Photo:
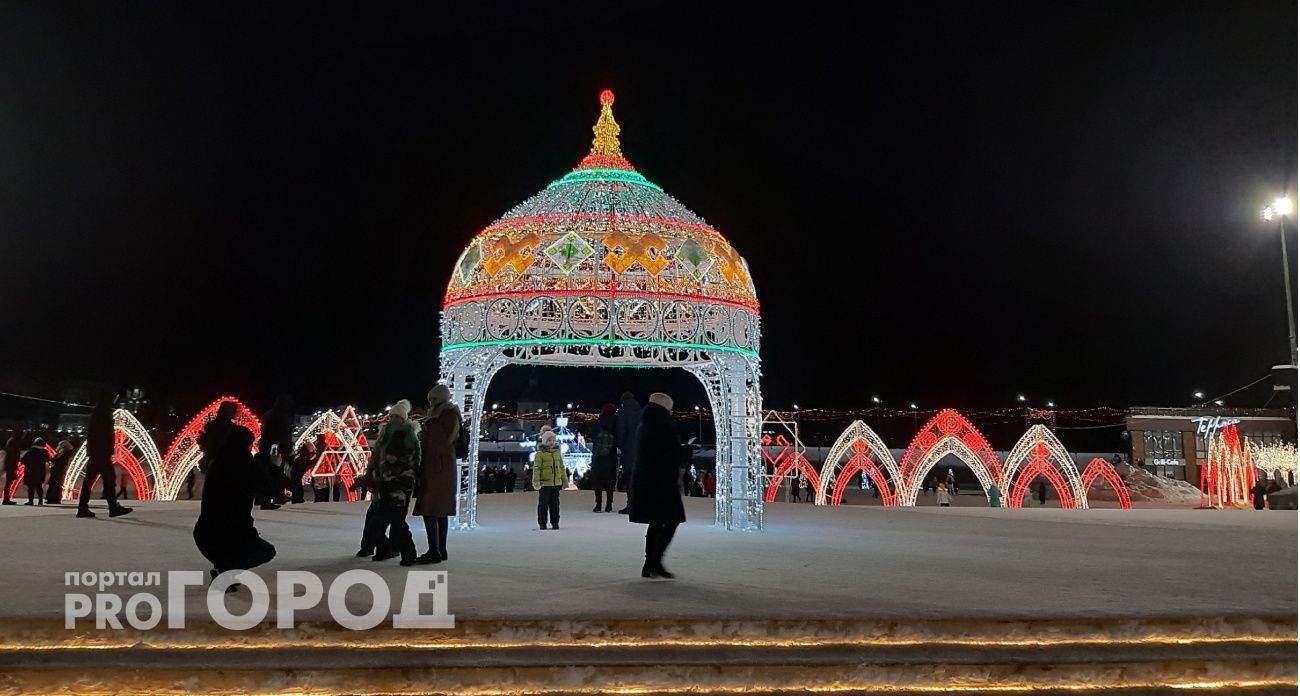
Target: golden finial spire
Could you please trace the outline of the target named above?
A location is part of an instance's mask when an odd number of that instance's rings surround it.
[[[590,153],[579,164],[577,169],[594,168],[635,170],[623,156],[618,136],[621,130],[613,115],[612,106],[615,98],[612,90],[606,89],[599,94],[601,109],[599,117],[593,128],[594,137]]]
[[[612,107],[615,98],[612,90],[606,89],[600,93],[599,100],[602,107],[598,120],[592,130],[595,135],[592,145],[592,154],[614,157],[622,157],[620,145],[618,138],[621,129],[614,118]]]

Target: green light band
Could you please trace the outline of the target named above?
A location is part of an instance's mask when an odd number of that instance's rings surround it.
[[[443,352],[457,349],[484,346],[552,345],[601,345],[627,347],[662,347],[667,348],[733,352],[757,357],[758,353],[754,350],[730,346],[720,346],[692,343],[681,343],[662,341],[643,341],[600,338],[565,338],[563,339],[515,339],[447,344],[442,347]]]
[[[611,181],[615,182],[639,184],[662,192],[661,188],[647,179],[638,172],[628,170],[601,168],[588,168],[572,171],[561,178],[550,183],[548,188],[574,182],[597,181]]]

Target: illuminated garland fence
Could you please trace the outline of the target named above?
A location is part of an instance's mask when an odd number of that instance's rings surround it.
[[[1011,450],[1003,463],[983,435],[969,420],[953,409],[942,409],[918,431],[897,463],[881,438],[860,419],[851,423],[833,444],[819,471],[806,461],[804,445],[799,441],[797,427],[781,414],[768,412],[763,425],[763,454],[770,473],[766,474],[765,501],[774,501],[783,479],[803,476],[813,484],[818,505],[841,505],[845,489],[857,474],[869,479],[885,506],[915,506],[920,491],[933,469],[947,456],[955,456],[975,474],[988,498],[990,487],[996,485],[1001,493],[1001,507],[1021,507],[1030,482],[1042,475],[1054,489],[1063,508],[1088,508],[1087,491],[1099,477],[1115,489],[1120,508],[1132,507],[1126,486],[1111,463],[1098,457],[1090,461],[1081,473],[1070,455],[1051,430],[1041,424],[1030,427]]]

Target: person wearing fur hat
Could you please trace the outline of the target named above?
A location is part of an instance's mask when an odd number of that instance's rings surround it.
[[[602,407],[600,415],[594,423],[594,432],[591,438],[591,447],[592,455],[590,477],[591,487],[595,495],[595,507],[592,512],[602,512],[602,492],[604,496],[604,512],[610,512],[612,508],[612,497],[615,487],[618,466],[615,405],[607,403]]]
[[[647,525],[645,555],[642,577],[672,578],[673,574],[664,569],[662,558],[675,533],[678,525],[685,522],[685,512],[681,497],[681,477],[682,447],[671,413],[673,401],[666,393],[655,393],[650,396],[649,403],[643,410],[640,424],[636,436],[636,453],[628,496],[630,522]]]
[[[446,543],[449,517],[456,513],[456,495],[459,485],[459,474],[455,452],[455,447],[463,425],[461,413],[451,398],[451,392],[445,384],[437,384],[428,393],[429,409],[421,430],[421,462],[414,513],[423,517],[428,541],[428,551],[416,559],[417,564],[438,563],[448,559]]]
[[[539,529],[546,530],[548,512],[551,529],[559,529],[559,492],[567,484],[567,475],[562,455],[557,445],[557,440],[555,432],[546,427],[540,434],[538,446],[533,460],[533,481],[539,491],[537,511]]]
[[[376,461],[378,468],[373,478],[378,505],[376,509],[378,532],[371,537],[377,543],[373,561],[382,561],[400,555],[403,567],[413,565],[416,559],[415,547],[406,519],[415,486],[417,464],[420,460],[420,445],[418,437],[418,426],[408,419],[411,408],[410,402],[403,398],[390,408],[386,422],[381,428],[375,450],[377,457],[372,457],[372,467]]]

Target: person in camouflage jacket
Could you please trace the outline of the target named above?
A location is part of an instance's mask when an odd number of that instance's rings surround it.
[[[417,424],[409,419],[411,403],[403,398],[389,410],[387,422],[382,427],[371,461],[373,469],[372,480],[378,529],[373,538],[376,543],[376,552],[372,560],[381,561],[400,555],[402,566],[413,565],[416,557],[415,547],[406,519],[415,487],[417,464],[420,460],[420,449]]]

